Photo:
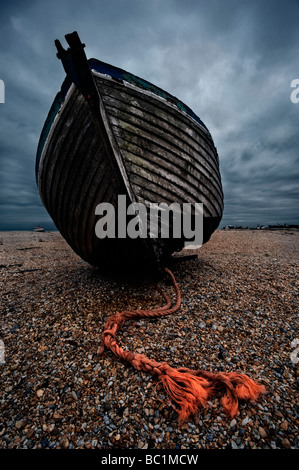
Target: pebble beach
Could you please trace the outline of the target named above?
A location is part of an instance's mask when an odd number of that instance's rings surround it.
[[[245,373],[265,386],[267,391],[256,403],[241,403],[238,415],[232,419],[227,417],[217,396],[184,424],[179,425],[176,412],[153,377],[119,361],[108,349],[100,357],[101,337],[106,318],[117,311],[154,308],[163,305],[163,300],[145,271],[128,276],[124,273],[105,273],[81,260],[71,249],[58,232],[0,232],[1,320],[0,338],[2,347],[0,366],[0,449],[298,449],[298,397],[299,363],[298,298],[299,230],[217,230],[203,247],[176,253],[170,267],[181,290],[182,304],[179,310],[171,316],[125,322],[116,339],[122,347],[176,367]],[[166,276],[160,280],[161,287],[173,298],[173,290]],[[190,259],[179,260],[185,255],[193,255]]]

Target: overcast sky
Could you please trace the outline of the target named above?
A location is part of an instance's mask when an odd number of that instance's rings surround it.
[[[34,170],[36,150],[41,130],[51,104],[64,78],[64,71],[56,56],[54,41],[57,37],[66,46],[64,35],[77,30],[86,47],[87,58],[94,57],[125,69],[154,83],[181,99],[201,118],[210,130],[219,154],[226,209],[221,224],[248,225],[280,223],[299,223],[299,105],[291,102],[291,81],[299,76],[299,0],[252,0],[248,1],[234,0],[45,0],[0,0],[0,78],[5,82],[5,103],[0,103],[0,230],[13,229],[30,229],[38,223],[52,229],[53,224],[42,204],[36,187]]]

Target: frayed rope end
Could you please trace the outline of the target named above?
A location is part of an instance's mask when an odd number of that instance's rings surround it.
[[[209,382],[205,379],[187,372],[181,372],[168,366],[165,373],[162,373],[159,378],[159,382],[163,385],[164,389],[171,401],[177,404],[179,408],[174,407],[178,414],[179,423],[181,424],[187,420],[191,415],[196,414],[200,407],[205,407],[209,396]]]
[[[163,364],[163,373],[160,374],[159,380],[172,403],[178,404],[178,408],[173,405],[178,414],[178,419],[180,424],[184,423],[191,415],[196,415],[201,407],[206,407],[208,399],[220,391],[225,393],[221,401],[226,414],[231,417],[235,416],[238,412],[239,408],[239,400],[245,400],[254,401],[258,399],[260,395],[264,394],[266,390],[264,386],[259,384],[245,374],[233,373],[208,373],[197,371],[193,372],[187,369],[175,369]]]

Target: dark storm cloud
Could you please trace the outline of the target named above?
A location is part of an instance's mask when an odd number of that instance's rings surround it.
[[[43,1],[1,2],[0,53],[0,77],[5,83],[5,103],[0,105],[0,228],[30,228],[37,223],[52,227],[52,223],[41,203],[35,183],[34,168],[36,148],[43,123],[53,99],[64,77],[64,72],[55,55],[54,39],[58,38],[64,43],[64,34],[77,30],[86,46],[86,54],[121,67],[149,80],[185,101],[205,122],[212,134],[219,153],[225,198],[225,210],[222,224],[299,223],[298,204],[298,143],[299,104],[293,104],[290,99],[292,79],[299,78],[298,33],[299,2],[291,0],[287,2],[255,0],[248,2],[237,1],[159,0]]]

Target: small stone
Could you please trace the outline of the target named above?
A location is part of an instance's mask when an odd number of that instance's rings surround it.
[[[28,439],[26,444],[27,446],[27,448],[29,448],[33,447],[34,443],[33,444],[32,440]]]
[[[225,329],[221,326],[218,326],[218,330],[219,332],[223,332],[224,330]]]
[[[258,431],[260,435],[262,438],[266,438],[267,437],[267,433],[263,427],[259,427]]]
[[[120,440],[120,436],[121,438],[120,434],[117,434],[115,437],[116,442],[117,441]]]
[[[59,443],[61,448],[66,449],[69,447],[69,441],[67,437],[65,436],[64,436],[60,439]]]
[[[236,425],[237,423],[236,419],[233,419],[230,423],[230,427],[232,427]]]
[[[14,333],[21,327],[17,324],[15,325],[10,329],[10,333]]]
[[[45,448],[49,446],[49,440],[46,438],[42,438],[41,440],[41,444],[43,448]]]
[[[280,425],[280,428],[285,431],[288,429],[288,425],[287,421],[283,421]]]
[[[37,397],[39,397],[39,398],[43,396],[44,392],[44,390],[42,389],[38,389],[36,393]]]
[[[250,419],[247,415],[243,420],[241,424],[243,425],[241,426],[244,426],[249,423]]]
[[[231,444],[232,449],[238,449],[238,446],[234,440],[233,441],[232,439]]]
[[[282,441],[282,446],[286,449],[291,449],[291,445],[288,439],[286,438],[285,437]]]
[[[16,421],[15,425],[17,429],[23,429],[26,425],[26,421],[24,420],[20,420]]]
[[[30,430],[26,431],[26,436],[29,440],[30,439],[34,436],[35,433],[33,429],[28,429]]]

